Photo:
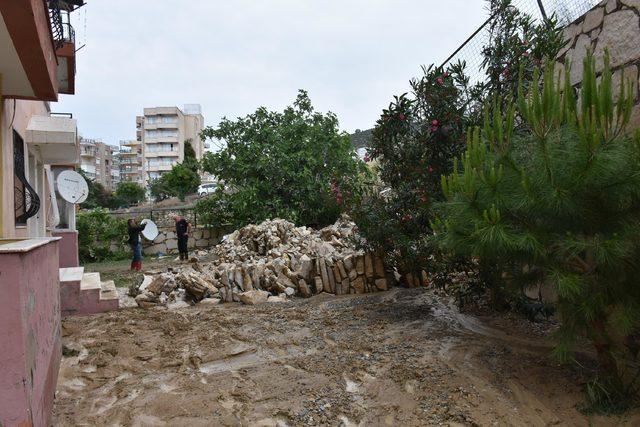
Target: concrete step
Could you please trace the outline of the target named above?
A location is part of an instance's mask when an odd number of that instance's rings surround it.
[[[96,289],[101,291],[101,284],[100,273],[84,273],[82,277],[81,286],[81,291]]]
[[[84,273],[84,267],[70,267],[66,268],[59,268],[59,280],[61,284],[66,283],[72,282],[76,282],[81,283]]]
[[[108,280],[110,281],[105,281],[101,283],[101,290],[100,299],[101,301],[108,300],[114,300],[112,299],[118,300],[118,293],[115,284],[113,280]]]

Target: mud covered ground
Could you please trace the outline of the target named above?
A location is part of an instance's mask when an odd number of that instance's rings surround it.
[[[67,348],[60,372],[55,410],[55,425],[211,426],[216,425],[272,426],[279,425],[515,425],[639,425],[640,417],[637,412],[621,417],[586,417],[575,408],[583,400],[582,387],[585,380],[577,370],[553,363],[549,357],[551,346],[536,329],[504,318],[480,318],[459,314],[445,299],[423,289],[398,290],[362,296],[324,297],[252,307],[232,304],[194,307],[175,311],[128,309],[96,316],[66,319],[63,323],[63,343]]]

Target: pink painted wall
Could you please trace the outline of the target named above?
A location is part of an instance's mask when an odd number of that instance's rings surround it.
[[[13,129],[25,139],[27,126],[31,117],[35,115],[49,115],[47,104],[41,101],[15,100],[4,100],[3,113],[0,117],[0,131],[2,135],[2,141],[0,161],[0,172],[3,176],[2,184],[3,188],[0,194],[0,213],[3,217],[2,226],[0,237],[8,238],[21,237],[27,237],[28,233],[26,227],[15,227],[14,202],[13,134]],[[49,201],[43,197],[41,209],[48,209]]]
[[[60,237],[59,246],[59,268],[75,267],[79,267],[78,242],[78,232],[75,230],[55,230],[51,233],[53,237]]]
[[[0,253],[0,337],[2,348],[0,355],[0,425],[7,427],[23,425],[46,426],[50,425],[55,390],[61,354],[60,307],[58,269],[58,243],[56,239],[49,239],[45,244],[25,253]]]

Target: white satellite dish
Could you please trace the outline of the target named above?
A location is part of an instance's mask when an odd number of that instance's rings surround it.
[[[157,237],[159,233],[157,225],[152,221],[147,219],[143,219],[140,223],[146,225],[143,231],[142,230],[142,234],[147,240],[152,241]]]
[[[89,194],[89,190],[88,185],[84,178],[78,173],[72,170],[63,170],[58,176],[56,182],[58,192],[63,199],[69,203],[78,204],[84,202],[87,198]]]

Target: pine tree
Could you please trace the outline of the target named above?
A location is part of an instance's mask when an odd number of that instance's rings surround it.
[[[502,112],[498,104],[492,108],[493,114],[485,113],[485,127],[468,132],[468,147],[452,174],[443,178],[442,185],[447,200],[439,206],[439,218],[434,225],[436,231],[435,242],[445,250],[479,258],[483,263],[495,265],[505,283],[512,288],[529,287],[542,283],[553,286],[557,294],[557,308],[561,324],[557,336],[556,356],[567,359],[574,345],[586,336],[595,348],[600,366],[600,376],[613,384],[621,383],[622,355],[629,355],[628,339],[640,320],[640,141],[640,132],[633,139],[626,132],[633,104],[632,85],[622,79],[619,92],[614,95],[608,55],[604,57],[604,72],[597,78],[595,59],[589,54],[584,62],[584,79],[579,93],[569,84],[569,67],[555,77],[551,66],[542,73],[537,69],[527,94],[520,87],[517,104]],[[528,129],[519,134],[514,131],[514,123],[520,121],[518,129]]]

